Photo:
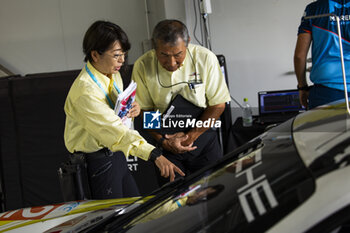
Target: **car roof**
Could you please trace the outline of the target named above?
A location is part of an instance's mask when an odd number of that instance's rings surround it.
[[[306,112],[296,118],[293,124],[293,136],[297,150],[304,162],[311,170],[316,178],[317,177],[340,167],[342,162],[346,160],[350,153],[350,117],[346,110],[345,103],[343,102],[338,103]]]

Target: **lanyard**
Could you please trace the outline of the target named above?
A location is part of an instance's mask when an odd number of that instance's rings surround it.
[[[101,84],[92,73],[86,64],[85,68],[88,73],[92,79],[99,87],[105,95],[108,101],[111,108],[113,108],[113,103],[112,101],[105,90],[102,86]],[[117,90],[118,94],[122,93],[121,92],[120,89],[119,89],[114,81],[113,80],[113,85],[116,90]]]
[[[113,83],[114,87],[117,91],[119,95],[121,92],[119,88],[117,86],[114,80]]]

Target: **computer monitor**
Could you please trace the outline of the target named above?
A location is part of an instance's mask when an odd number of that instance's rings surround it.
[[[305,108],[300,104],[299,97],[299,91],[295,89],[289,90],[267,91],[258,91],[259,113],[259,117],[262,122],[281,122],[286,120],[296,115],[305,110]]]

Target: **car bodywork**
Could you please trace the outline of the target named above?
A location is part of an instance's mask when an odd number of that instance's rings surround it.
[[[129,205],[125,210],[122,206],[108,217],[101,219],[94,225],[87,226],[84,231],[89,232],[223,232],[317,232],[321,229],[336,229],[340,225],[349,220],[348,214],[341,218],[338,216],[344,213],[349,213],[350,195],[350,168],[348,164],[350,149],[349,116],[346,112],[344,102],[340,102],[331,105],[304,113],[273,128],[223,157],[218,163],[204,168],[197,172],[185,178],[180,178],[156,191],[149,197],[140,199],[134,204]],[[220,186],[220,190],[213,196],[206,193],[194,202],[190,202],[191,198],[209,188]],[[336,217],[342,221],[334,221]],[[328,224],[330,219],[333,224]]]
[[[347,217],[343,218],[338,224],[327,224],[327,220],[343,211],[348,209],[350,201],[350,184],[348,180],[350,169],[348,165],[350,144],[349,118],[343,101],[304,113],[272,129],[240,148],[225,156],[223,160],[209,168],[204,169],[199,173],[203,176],[198,180],[199,174],[188,178],[178,186],[173,186],[166,197],[158,196],[158,201],[149,207],[140,206],[141,214],[136,212],[121,217],[114,222],[114,230],[129,232],[195,232],[203,230],[209,232],[295,232],[316,231],[320,229],[335,229],[347,221]],[[199,184],[203,186],[224,185],[225,189],[217,197],[193,206],[183,206],[169,212],[165,211],[160,217],[158,212],[169,202],[174,202],[180,193],[190,189]]]

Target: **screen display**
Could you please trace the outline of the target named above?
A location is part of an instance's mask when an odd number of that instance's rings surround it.
[[[280,92],[261,92],[259,93],[260,113],[264,114],[265,113],[271,113],[292,112],[296,112],[306,110],[300,105],[299,98],[299,94],[297,90],[296,91]]]

